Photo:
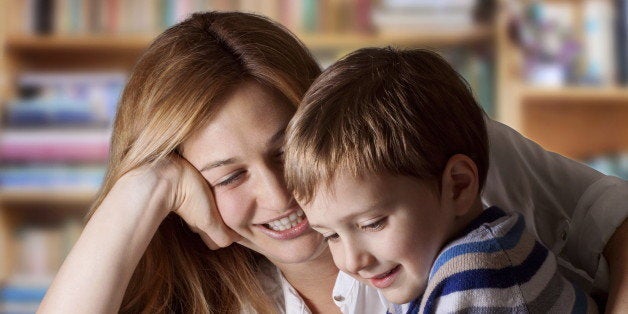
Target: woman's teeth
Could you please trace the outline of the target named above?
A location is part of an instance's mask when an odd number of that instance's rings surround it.
[[[293,213],[287,217],[282,218],[263,225],[268,228],[277,231],[282,231],[293,228],[303,220],[304,212],[300,209],[295,213]]]

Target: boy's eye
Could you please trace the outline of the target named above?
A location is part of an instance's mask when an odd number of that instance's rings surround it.
[[[324,241],[329,242],[334,242],[338,240],[339,239],[339,235],[336,233],[326,236],[324,236]]]
[[[231,184],[235,182],[243,177],[246,171],[242,170],[241,170],[239,171],[238,171],[224,180],[216,184],[216,186],[226,186]]]
[[[386,222],[386,218],[382,218],[382,219],[376,221],[372,223],[361,227],[362,230],[369,231],[377,231],[382,230],[385,226]]]

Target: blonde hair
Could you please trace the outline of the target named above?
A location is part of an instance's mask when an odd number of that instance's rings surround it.
[[[339,169],[357,178],[370,173],[380,174],[405,175],[434,182],[437,191],[442,173],[450,157],[456,154],[466,154],[477,164],[481,187],[485,179],[488,168],[488,141],[482,111],[465,81],[445,60],[435,53],[427,50],[398,50],[391,48],[365,48],[348,55],[323,72],[309,89],[288,128],[285,155],[285,172],[287,186],[301,202],[308,203],[320,185],[329,185]]]
[[[114,125],[109,163],[105,181],[88,217],[90,217],[119,178],[132,169],[168,158],[200,126],[204,125],[216,109],[217,102],[247,80],[254,80],[276,93],[284,100],[296,107],[310,84],[320,72],[319,67],[302,43],[283,27],[261,16],[235,12],[209,12],[194,14],[188,19],[168,29],[155,39],[138,61],[122,94]],[[259,312],[275,312],[274,304],[265,293],[255,275],[260,257],[248,249],[235,245],[212,252],[178,215],[170,214],[162,223],[134,272],[121,307],[121,313],[153,313],[174,312],[197,313],[234,313],[253,308]]]

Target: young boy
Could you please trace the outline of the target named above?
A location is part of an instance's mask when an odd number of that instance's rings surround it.
[[[529,312],[533,313],[596,312],[595,303],[582,291],[558,274],[555,256],[525,231],[524,219],[518,215],[509,215],[497,207],[483,208],[479,195],[488,171],[488,145],[483,113],[463,79],[437,54],[423,50],[402,51],[389,48],[368,48],[354,52],[327,69],[310,88],[288,129],[286,149],[286,181],[306,213],[312,228],[325,236],[338,267],[358,280],[376,287],[392,303],[405,305],[389,307],[389,312]]]

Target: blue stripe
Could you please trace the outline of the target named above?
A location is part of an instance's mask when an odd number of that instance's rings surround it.
[[[465,236],[481,226],[486,223],[490,223],[502,217],[506,216],[505,212],[496,206],[493,206],[486,209],[477,217],[466,226],[459,234],[459,236]]]
[[[411,302],[407,311],[406,314],[417,314],[419,313],[421,297],[419,297]]]
[[[501,237],[478,242],[473,242],[456,245],[446,250],[440,254],[434,263],[430,272],[429,278],[432,278],[435,273],[439,270],[441,266],[451,259],[464,254],[481,252],[484,253],[491,253],[503,250],[507,250],[513,248],[519,241],[525,229],[525,222],[522,216],[518,215],[517,221],[514,226],[510,229],[508,233]]]
[[[444,296],[454,292],[476,289],[489,288],[505,288],[522,284],[530,280],[537,272],[544,262],[548,255],[548,250],[538,242],[535,242],[535,246],[522,264],[517,266],[510,266],[500,269],[475,269],[453,274],[439,282],[429,296],[425,307],[424,312],[431,313],[437,297]]]
[[[574,305],[572,309],[572,313],[575,314],[586,313],[588,308],[588,302],[587,297],[581,289],[580,289],[572,283],[570,282],[573,289],[574,289],[575,297]]]

